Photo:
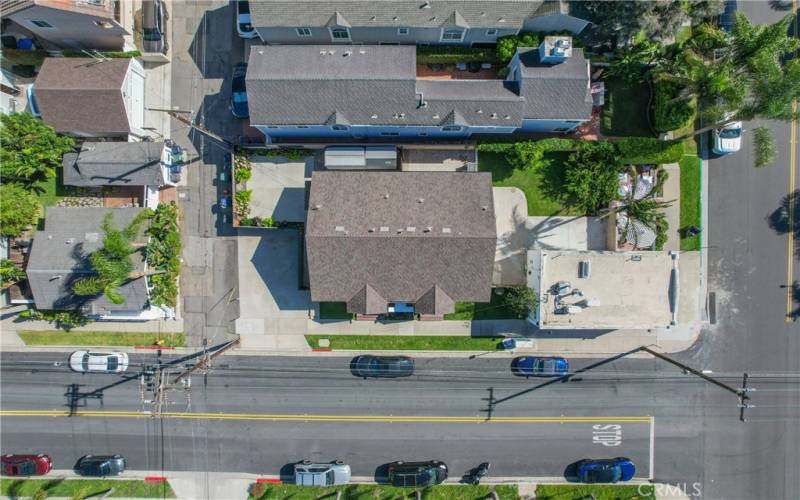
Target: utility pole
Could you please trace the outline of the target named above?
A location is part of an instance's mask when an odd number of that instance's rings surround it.
[[[200,125],[196,124],[189,118],[183,115],[190,115],[194,114],[190,111],[176,109],[160,108],[147,108],[147,110],[154,111],[165,112],[171,117],[197,131],[213,139],[226,145],[227,147],[232,148],[232,144],[220,136]]]
[[[678,367],[685,371],[701,378],[723,389],[736,395],[739,400],[738,406],[740,410],[740,421],[745,422],[747,421],[744,415],[744,410],[753,407],[746,402],[750,399],[747,393],[756,389],[747,387],[748,373],[744,374],[742,388],[736,388],[691,367],[669,357],[661,353],[655,351],[643,345],[640,349],[654,356]]]

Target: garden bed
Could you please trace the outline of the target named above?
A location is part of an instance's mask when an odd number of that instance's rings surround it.
[[[346,310],[346,302],[320,302],[319,307],[320,313],[319,320],[349,320],[353,319],[354,315]]]
[[[685,229],[691,226],[702,227],[701,220],[700,193],[701,189],[701,161],[697,153],[697,145],[694,139],[684,141],[684,154],[679,162],[681,175],[680,180],[680,226],[681,234],[680,249],[684,251],[699,250],[701,245],[700,235],[688,237],[683,237]]]
[[[0,495],[13,498],[18,497],[35,497],[41,491],[48,497],[66,497],[76,499],[82,499],[90,497],[96,498],[105,491],[112,490],[104,496],[110,498],[124,497],[129,498],[177,498],[168,481],[153,482],[138,480],[76,479],[64,479],[52,478],[50,479],[0,479]]]
[[[444,320],[492,320],[515,319],[522,319],[503,302],[503,296],[492,293],[490,303],[456,303],[454,313],[444,315]]]
[[[249,499],[256,500],[315,500],[324,498],[337,499],[337,493],[341,491],[341,500],[360,500],[364,499],[385,500],[411,500],[416,498],[415,490],[410,488],[399,488],[386,485],[360,484],[326,487],[311,487],[286,484],[278,484],[256,483],[251,486]],[[490,498],[493,490],[501,500],[516,500],[518,496],[518,487],[514,485],[439,485],[421,490],[421,498],[425,500],[481,500]]]
[[[653,137],[654,134],[648,122],[650,91],[648,83],[630,83],[615,79],[610,79],[605,82],[606,94],[601,123],[601,133],[608,136],[625,137],[635,136],[644,137]]]
[[[560,484],[556,485],[538,484],[536,490],[536,500],[582,500],[591,498],[597,500],[623,500],[652,499],[656,498],[654,486],[650,484],[634,485],[580,485]]]

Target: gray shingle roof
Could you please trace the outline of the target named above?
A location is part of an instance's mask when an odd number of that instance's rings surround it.
[[[540,64],[539,59],[539,51],[535,48],[519,49],[522,77],[522,94],[526,96],[524,113],[526,118],[557,119],[589,119],[592,108],[592,97],[590,92],[588,63],[583,54],[583,49],[573,48],[571,57],[561,64]]]
[[[123,83],[131,62],[127,59],[110,59],[101,61],[91,58],[46,58],[34,83],[35,95],[44,122],[61,132],[67,133],[75,131],[100,134],[126,134],[130,132],[130,128],[122,92]]]
[[[256,46],[251,51],[247,76],[247,84],[251,123],[258,125],[316,125],[320,124],[413,125],[439,126],[447,124],[520,127],[522,118],[538,119],[559,118],[589,119],[591,112],[591,96],[588,90],[588,73],[586,61],[580,49],[574,49],[572,58],[559,65],[539,65],[527,52],[523,52],[523,63],[532,65],[523,69],[524,84],[522,96],[516,83],[502,80],[416,80],[416,49],[412,46],[302,46]],[[417,92],[422,93],[427,107],[417,107]]]
[[[336,12],[351,26],[439,27],[449,23],[461,26],[499,28],[519,28],[524,20],[535,15],[542,4],[542,0],[428,0],[365,0],[361,1],[299,0],[260,0],[250,3],[252,23],[256,28],[278,26],[282,27],[325,26]]]
[[[351,308],[365,308],[354,312],[375,311],[375,296],[390,302],[419,302],[431,314],[439,314],[454,301],[489,302],[496,235],[490,174],[454,172],[344,172],[322,171],[313,173],[307,223],[306,241],[312,301],[349,301]]]
[[[66,154],[63,159],[64,175],[64,184],[74,186],[104,186],[108,185],[123,186],[152,186],[157,187],[163,185],[164,181],[160,159],[164,144],[163,142],[84,142],[79,154]]]
[[[112,209],[83,207],[79,208],[51,207],[47,212],[44,231],[37,232],[34,238],[26,271],[36,307],[40,309],[68,310],[83,307],[91,314],[102,314],[108,311],[143,310],[149,301],[144,278],[133,280],[120,287],[119,291],[126,300],[124,304],[118,305],[112,303],[102,296],[97,298],[75,296],[70,289],[76,280],[91,274],[91,268],[87,258],[95,250],[102,246],[103,232],[101,228],[103,219],[107,213],[112,212],[116,227],[121,228],[129,224],[142,208],[126,208]],[[142,271],[145,266],[140,254],[136,253],[132,255],[135,270]]]

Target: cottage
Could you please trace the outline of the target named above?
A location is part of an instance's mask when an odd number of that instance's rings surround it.
[[[348,310],[363,319],[391,312],[415,312],[425,319],[438,318],[454,311],[455,302],[489,302],[496,240],[494,208],[490,173],[422,172],[316,171],[312,176],[306,238],[311,297],[316,302],[346,302]]]

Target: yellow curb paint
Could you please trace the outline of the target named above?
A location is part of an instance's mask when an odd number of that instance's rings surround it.
[[[403,423],[521,423],[525,424],[546,423],[651,423],[651,416],[598,416],[494,417],[490,420],[479,416],[400,416],[382,415],[378,416],[358,415],[308,415],[276,414],[216,413],[163,412],[161,417],[177,419],[243,420],[282,421],[348,422]],[[1,410],[0,417],[73,417],[108,418],[153,418],[152,414],[144,412],[122,411],[80,411],[72,413],[62,410]]]

